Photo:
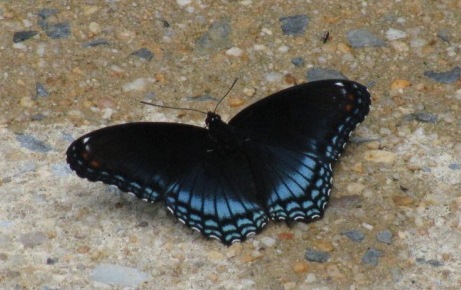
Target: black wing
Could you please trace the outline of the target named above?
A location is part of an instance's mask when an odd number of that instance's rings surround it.
[[[368,113],[371,100],[367,88],[355,82],[342,80],[324,80],[295,86],[276,93],[246,108],[229,121],[229,125],[247,140],[244,145],[249,153],[249,162],[255,175],[259,194],[258,199],[262,201],[272,219],[300,220],[309,221],[322,216],[329,197],[332,184],[332,164],[340,155],[352,131],[358,123],[362,122]]]
[[[194,126],[168,123],[129,123],[127,124],[107,127],[82,136],[71,144],[67,151],[67,161],[80,177],[93,181],[99,181],[118,186],[121,190],[134,193],[138,197],[152,202],[165,199],[167,207],[177,218],[190,227],[199,231],[208,237],[216,237],[226,244],[245,239],[248,235],[259,232],[264,226],[268,218],[261,206],[255,200],[255,187],[250,170],[242,155],[227,156],[214,149],[209,140],[207,130]]]

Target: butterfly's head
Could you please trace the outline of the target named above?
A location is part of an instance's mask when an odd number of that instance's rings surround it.
[[[209,112],[208,111],[207,116],[205,120],[205,123],[207,127],[211,125],[209,124],[215,123],[221,121],[221,116],[213,112]]]

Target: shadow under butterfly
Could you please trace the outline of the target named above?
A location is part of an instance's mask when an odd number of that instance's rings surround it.
[[[139,198],[151,202],[164,200],[169,211],[183,223],[207,237],[215,238],[228,245],[260,232],[269,220],[301,221],[308,222],[322,217],[329,198],[332,185],[332,164],[340,156],[352,131],[368,114],[371,101],[370,94],[366,87],[356,82],[344,80],[321,80],[294,86],[271,95],[245,108],[225,124],[217,113],[208,111],[205,128],[185,124],[152,122],[130,123],[103,128],[89,133],[75,140],[67,150],[67,161],[78,176],[93,181],[99,181],[119,187],[122,191],[131,192]]]

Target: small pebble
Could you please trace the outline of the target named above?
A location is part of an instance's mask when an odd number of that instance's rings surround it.
[[[29,31],[23,31],[15,32],[13,36],[13,42],[16,43],[21,42],[25,40],[29,39],[38,34],[38,32],[33,30]]]
[[[263,245],[267,247],[273,247],[275,245],[276,241],[276,240],[270,237],[264,237],[260,240]]]
[[[428,113],[423,111],[424,112],[419,112],[412,114],[416,120],[420,122],[431,123],[436,123],[438,118],[437,117],[436,115]]]
[[[296,57],[291,60],[291,63],[297,67],[301,67],[305,65],[305,62],[303,58],[301,57]]]
[[[342,234],[349,238],[351,241],[359,243],[360,242],[362,242],[365,237],[363,233],[361,231],[357,230],[348,230],[350,231],[346,231],[342,232]]]
[[[385,163],[391,164],[395,162],[396,154],[392,152],[383,150],[368,150],[364,152],[364,159],[368,161],[374,162]]]
[[[330,257],[330,254],[326,252],[314,250],[309,248],[306,252],[305,255],[305,259],[308,261],[321,263],[325,263]]]
[[[270,73],[265,73],[264,76],[265,80],[269,82],[280,82],[282,80],[283,76],[281,73],[273,72],[268,72]]]
[[[385,230],[378,233],[377,233],[376,237],[377,241],[390,245],[392,242],[393,235],[391,231],[387,230]]]
[[[233,47],[229,49],[226,52],[227,55],[232,56],[238,57],[242,55],[243,51],[239,48],[237,47]]]
[[[442,29],[437,32],[437,36],[444,41],[448,43],[450,42],[450,32],[448,30]]]
[[[297,262],[293,267],[293,271],[298,274],[305,273],[307,272],[309,267],[307,263],[305,262]]]
[[[89,28],[91,32],[94,35],[100,34],[102,30],[100,26],[97,22],[92,22],[89,24]]]
[[[154,56],[154,55],[149,49],[145,48],[142,48],[130,54],[131,56],[135,56],[140,58],[141,59],[148,61],[150,61]]]
[[[363,29],[359,29],[355,30],[352,30],[348,31],[346,35],[349,43],[351,46],[355,48],[368,47],[372,46],[375,47],[385,46],[385,42],[367,30]]]
[[[185,6],[191,4],[192,0],[176,0],[177,4],[180,6]]]
[[[113,264],[100,264],[93,269],[90,273],[91,280],[102,283],[113,285],[118,285],[124,287],[131,287],[136,288],[140,286],[139,284],[147,280],[148,276],[146,273],[142,272],[135,268],[131,268]]]
[[[137,91],[144,91],[147,85],[147,80],[144,78],[139,78],[137,79],[136,79],[131,82],[123,84],[122,89],[124,92]]]
[[[86,42],[82,44],[82,47],[86,48],[90,47],[94,47],[104,45],[110,45],[110,44],[107,40],[103,39],[96,39],[94,40],[93,40]]]
[[[400,206],[408,207],[409,206],[413,205],[415,202],[416,201],[412,198],[408,196],[397,195],[392,197],[392,201],[393,201],[395,205]]]
[[[400,79],[396,79],[398,80],[394,80],[391,85],[391,89],[395,90],[398,89],[402,89],[411,86],[411,84],[408,80]]]
[[[383,256],[382,255],[382,252],[373,248],[372,248],[368,250],[367,251],[362,258],[362,262],[365,264],[374,265],[372,266],[377,266],[377,265],[379,261],[379,257]]]
[[[306,79],[310,82],[310,81],[314,81],[328,79],[346,79],[348,78],[341,73],[335,70],[329,69],[316,68],[312,68],[307,71],[306,75]]]
[[[47,258],[46,263],[48,265],[53,265],[57,263],[58,262],[58,258]]]
[[[36,98],[44,97],[48,97],[49,95],[48,91],[47,90],[44,86],[44,85],[38,82],[36,84]]]
[[[48,238],[45,233],[41,232],[31,232],[33,233],[22,234],[19,238],[19,242],[22,243],[25,248],[32,248],[36,246],[40,245],[48,241]]]
[[[416,258],[416,262],[417,262],[421,264],[427,264],[435,267],[439,267],[444,265],[444,263],[434,259],[427,260],[424,258]]]
[[[200,37],[196,41],[196,51],[200,53],[207,53],[215,51],[221,49],[229,47],[230,42],[231,26],[228,21],[218,21],[220,22],[215,22],[211,24],[207,32]]]
[[[53,16],[60,12],[56,9],[44,8],[42,9],[40,9],[37,14],[40,18],[45,19],[50,18],[48,17]]]
[[[317,281],[316,275],[313,273],[308,273],[306,277],[305,282],[309,284],[313,283]]]
[[[301,15],[296,15],[292,16],[282,17],[279,19],[282,23],[281,27],[283,34],[288,35],[293,35],[295,36],[304,34],[306,28],[308,24],[309,19],[308,19],[307,15],[303,14]]]
[[[448,165],[448,169],[449,168],[453,170],[459,170],[461,169],[461,165],[458,163],[452,163]]]
[[[70,23],[68,22],[60,22],[62,23],[51,24],[47,25],[46,29],[46,33],[49,37],[53,39],[57,39],[66,38],[70,36],[71,32]]]
[[[21,134],[17,134],[19,135],[16,135],[16,140],[19,142],[21,146],[29,150],[42,153],[46,153],[52,150],[50,146],[46,145],[43,141],[39,140],[34,137],[30,135]]]
[[[444,263],[440,261],[432,259],[431,260],[427,260],[427,264],[428,264],[435,267],[440,267],[444,265]]]
[[[401,30],[393,29],[394,28],[389,28],[386,32],[386,38],[391,41],[401,39],[407,37],[407,33]]]
[[[426,71],[424,73],[425,76],[437,82],[441,83],[448,84],[456,82],[460,79],[461,73],[461,68],[457,66],[458,67],[456,67],[449,71],[444,72]]]

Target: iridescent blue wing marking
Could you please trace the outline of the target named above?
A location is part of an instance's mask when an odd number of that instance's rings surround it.
[[[239,134],[245,136],[251,162],[259,187],[259,199],[263,201],[272,219],[300,220],[307,221],[321,217],[328,201],[332,183],[332,164],[341,154],[352,130],[368,115],[371,99],[367,88],[353,81],[339,80],[325,80],[298,85],[276,93],[244,109],[228,123]]]
[[[264,210],[255,199],[256,189],[251,173],[243,156],[237,154],[228,158],[221,155],[217,152],[209,151],[203,161],[198,163],[194,168],[186,173],[167,189],[166,205],[171,212],[181,221],[190,227],[201,232],[206,236],[216,238],[228,245],[236,241],[243,241],[250,235],[260,232],[267,222],[268,218]]]
[[[216,238],[227,244],[245,239],[249,235],[259,233],[269,219],[263,209],[255,200],[255,187],[249,167],[242,154],[226,155],[212,149],[206,129],[187,125],[164,123],[130,123],[100,129],[83,136],[72,143],[67,152],[67,161],[80,177],[93,181],[100,181],[118,186],[121,190],[134,193],[137,197],[152,202],[165,199],[167,207],[178,219],[190,227],[199,231],[208,237]]]
[[[255,168],[259,168],[257,175],[259,187],[259,192],[265,194],[261,198],[264,202],[265,207],[268,209],[268,214],[272,220],[303,221],[308,222],[312,220],[323,216],[324,209],[328,201],[332,183],[332,172],[330,164],[311,154],[300,152],[296,152],[277,147],[261,145],[260,149],[254,154],[251,162]]]

